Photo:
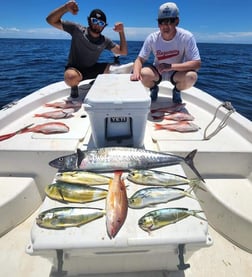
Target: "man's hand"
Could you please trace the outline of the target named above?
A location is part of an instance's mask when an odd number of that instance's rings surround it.
[[[114,31],[119,33],[124,32],[124,26],[122,22],[119,22],[115,23],[113,30],[114,30]]]
[[[66,3],[66,7],[68,11],[74,15],[75,15],[77,14],[79,10],[77,2],[73,1],[75,0],[70,0],[70,1]]]

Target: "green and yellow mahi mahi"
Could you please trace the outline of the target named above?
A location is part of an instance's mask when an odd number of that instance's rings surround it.
[[[140,228],[147,232],[150,232],[171,224],[175,223],[188,217],[189,216],[194,216],[202,220],[206,221],[206,219],[198,215],[198,213],[202,213],[204,211],[198,210],[190,210],[186,208],[161,208],[163,209],[159,209],[151,211],[147,213],[139,219],[138,224]]]
[[[85,186],[78,184],[71,184],[64,182],[57,182],[46,186],[45,191],[48,197],[54,200],[60,201],[61,202],[82,203],[86,203],[106,198],[108,191],[105,189],[87,186]]]
[[[57,173],[55,177],[56,181],[60,181],[70,183],[80,184],[92,186],[99,185],[108,185],[110,181],[113,178],[103,175],[92,172],[84,171],[68,171],[66,172],[61,172]]]
[[[105,210],[96,208],[82,207],[57,207],[59,208],[54,208],[41,212],[36,219],[37,225],[43,228],[59,230],[60,229],[64,229],[70,227],[79,227],[87,223],[102,217],[106,214]]]

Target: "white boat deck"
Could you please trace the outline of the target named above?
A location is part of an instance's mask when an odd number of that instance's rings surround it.
[[[201,127],[200,131],[193,133],[180,133],[163,131],[155,131],[153,127],[153,120],[149,117],[145,134],[144,144],[147,149],[161,151],[166,151],[184,156],[193,149],[198,149],[195,161],[196,167],[205,179],[208,195],[212,195],[213,205],[210,207],[205,192],[197,190],[197,196],[204,201],[202,205],[208,218],[217,223],[222,220],[235,235],[244,238],[234,244],[224,237],[212,227],[208,225],[209,233],[213,241],[213,245],[201,249],[194,253],[186,262],[191,266],[184,271],[168,272],[164,271],[109,274],[98,274],[93,276],[146,276],[196,277],[207,276],[250,276],[252,271],[251,239],[249,237],[252,232],[247,231],[249,235],[238,233],[240,229],[234,230],[240,224],[246,224],[250,231],[252,227],[252,208],[249,204],[251,199],[252,178],[251,174],[252,158],[251,130],[245,128],[247,121],[239,115],[231,116],[227,127],[209,141],[203,140],[204,130],[213,117],[213,113],[217,106],[211,98],[202,104],[200,93],[196,88],[185,93],[183,97],[186,103],[186,108],[195,118],[195,124]],[[40,198],[44,198],[43,186],[51,182],[57,170],[48,167],[48,162],[56,157],[74,152],[76,148],[92,144],[89,120],[84,110],[80,109],[72,119],[59,120],[70,125],[72,131],[68,134],[43,136],[45,135],[29,133],[16,136],[0,144],[1,158],[0,156],[1,167],[0,178],[23,177],[32,178],[37,185],[40,196],[37,201],[38,206],[33,205],[31,212],[27,212],[27,218],[11,230],[0,237],[0,267],[2,276],[40,277],[52,276],[52,261],[46,259],[39,256],[31,256],[26,253],[26,249],[29,244],[31,230],[39,210],[39,206],[42,202]],[[4,117],[5,121],[1,120],[0,126],[1,134],[12,132],[32,122],[41,123],[43,119],[33,118],[33,114],[43,111],[42,105],[47,102],[59,101],[67,97],[69,90],[60,83],[52,86],[51,91],[41,90],[40,95],[33,96],[35,105],[27,105],[26,100],[20,103],[15,115],[6,109]],[[226,218],[219,212],[219,208],[223,211],[218,205],[224,202],[227,207],[226,214],[233,219],[225,222]],[[167,96],[161,88],[159,100],[152,106],[162,105]],[[36,158],[43,165],[40,170],[45,173],[41,175],[33,174],[38,164]],[[237,244],[245,244],[248,242],[248,252],[241,249]],[[184,169],[188,177],[193,173],[185,165]],[[61,93],[52,93],[60,87]],[[0,208],[3,201],[0,196]],[[27,146],[27,141],[29,141],[29,150]],[[227,190],[231,193],[225,195]],[[237,126],[240,120],[241,126]],[[27,197],[24,193],[21,197]],[[13,123],[7,125],[8,121]],[[13,117],[18,120],[13,121]],[[92,276],[83,274],[82,276]],[[37,101],[40,96],[41,100]]]

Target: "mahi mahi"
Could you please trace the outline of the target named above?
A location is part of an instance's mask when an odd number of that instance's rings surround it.
[[[193,163],[193,159],[198,150],[194,150],[188,154],[185,158],[174,154],[147,150],[140,148],[118,147],[106,147],[92,150],[88,150],[82,151],[78,148],[76,153],[57,158],[49,162],[49,165],[56,168],[60,171],[80,170],[100,172],[112,172],[120,170],[123,171],[128,171],[134,169],[147,169],[179,164],[185,162],[202,181],[204,181],[200,174],[195,167]]]
[[[140,228],[147,232],[150,232],[171,224],[173,224],[188,217],[189,216],[193,216],[205,221],[207,220],[197,214],[204,212],[200,210],[190,210],[186,208],[161,208],[163,209],[159,209],[151,211],[147,213],[139,219],[138,224]]]
[[[194,199],[197,200],[191,193],[192,189],[186,190],[180,188],[164,187],[160,187],[154,186],[156,187],[149,187],[136,191],[128,200],[128,204],[130,208],[137,209],[141,209],[146,207],[150,207],[155,205],[179,199],[186,196]]]
[[[59,202],[82,203],[86,203],[104,199],[106,198],[108,191],[105,189],[87,186],[85,186],[78,184],[71,184],[63,182],[57,182],[46,186],[45,191],[48,197],[54,200],[61,201]]]
[[[37,225],[43,228],[54,229],[64,229],[70,227],[78,227],[99,218],[103,217],[106,213],[105,210],[97,208],[81,207],[57,207],[59,208],[54,208],[41,212],[36,219]]]
[[[92,172],[84,171],[68,171],[66,172],[58,172],[55,177],[55,180],[69,183],[79,184],[91,186],[102,185],[108,185],[110,180],[113,178],[103,175]]]

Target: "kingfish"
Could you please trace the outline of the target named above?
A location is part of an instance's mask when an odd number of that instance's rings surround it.
[[[94,220],[100,218],[104,216],[106,212],[102,209],[85,207],[61,207],[57,208],[54,208],[41,212],[36,219],[36,223],[41,227],[51,229],[64,229],[70,227],[78,227]]]
[[[105,189],[92,187],[88,186],[84,186],[79,184],[71,184],[63,182],[57,182],[46,186],[45,191],[48,197],[55,200],[62,202],[81,203],[85,203],[99,200],[104,199],[106,198],[108,191]]]
[[[117,170],[114,174],[114,178],[110,181],[108,193],[106,200],[106,222],[107,232],[110,239],[114,238],[117,234],[121,228],[124,223],[127,216],[128,206],[127,196],[126,192],[126,188],[124,182],[121,178],[122,172]]]
[[[78,148],[76,153],[57,158],[49,162],[49,165],[56,168],[60,171],[81,170],[100,172],[113,172],[118,170],[127,171],[134,169],[145,169],[156,168],[164,166],[179,164],[184,162],[193,170],[197,177],[204,181],[203,179],[193,164],[193,159],[197,151],[198,150],[194,150],[185,157],[186,158],[172,154],[147,150],[139,148],[117,147],[107,147],[89,150],[82,151]]]
[[[92,186],[99,185],[107,185],[111,179],[111,177],[110,177],[92,172],[82,171],[69,171],[67,172],[60,172],[56,174],[55,179],[57,181],[61,181],[69,183],[81,184],[86,185]]]
[[[198,210],[190,210],[186,208],[163,208],[161,209],[154,210],[152,211],[147,213],[139,219],[138,224],[140,228],[147,232],[149,232],[177,222],[188,217],[189,216],[194,216],[202,220],[206,221],[206,219],[198,215],[198,213],[202,213],[204,211]]]
[[[183,189],[177,188],[159,187],[155,186],[157,187],[148,187],[137,191],[128,199],[128,203],[129,207],[135,209],[139,209],[147,207],[150,207],[157,204],[166,203],[170,201],[176,200],[186,196],[194,199],[197,200],[194,196],[190,194],[191,190],[186,191]]]

